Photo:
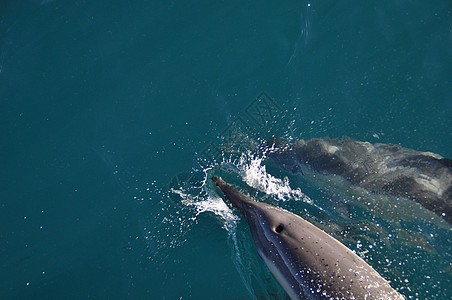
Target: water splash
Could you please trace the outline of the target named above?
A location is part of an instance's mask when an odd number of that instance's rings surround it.
[[[238,218],[233,212],[220,197],[216,197],[208,196],[205,198],[200,195],[191,195],[187,193],[180,189],[171,189],[171,192],[176,194],[180,196],[182,200],[182,204],[189,207],[194,207],[196,211],[196,215],[190,219],[196,222],[196,217],[200,215],[201,213],[210,212],[214,214],[223,220],[223,228],[229,232],[233,229]]]
[[[242,153],[238,158],[230,157],[222,157],[221,163],[215,163],[208,167],[203,168],[197,171],[198,174],[191,175],[189,180],[179,182],[169,190],[174,194],[179,196],[183,205],[195,209],[195,214],[191,219],[196,222],[197,217],[203,213],[212,213],[221,219],[224,224],[223,227],[229,231],[231,224],[236,222],[238,218],[220,196],[216,194],[210,179],[215,174],[222,173],[228,175],[229,179],[241,183],[245,183],[249,186],[268,195],[277,201],[302,201],[308,204],[316,206],[312,200],[299,189],[292,189],[288,178],[280,179],[275,177],[268,173],[264,164],[265,154],[256,155],[250,152]]]
[[[288,178],[280,179],[273,176],[267,172],[266,167],[262,162],[266,159],[265,154],[261,157],[250,154],[246,155],[242,155],[239,162],[238,167],[242,172],[244,181],[249,185],[269,195],[275,196],[276,200],[285,201],[291,200],[296,201],[302,201],[312,205],[314,204],[312,200],[301,191],[301,189],[292,189]]]

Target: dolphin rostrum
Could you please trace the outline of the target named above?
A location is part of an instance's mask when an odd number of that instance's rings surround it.
[[[248,223],[257,251],[268,267],[291,299],[406,299],[393,288],[388,282],[368,264],[357,255],[334,238],[302,218],[285,210],[263,203],[257,202],[226,183],[218,177],[212,177],[212,179],[235,208],[239,210]]]

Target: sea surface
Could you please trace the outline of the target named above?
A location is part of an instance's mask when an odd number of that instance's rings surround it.
[[[452,4],[451,0],[413,1],[175,1],[1,0],[0,11],[0,299],[285,299],[285,294],[256,252],[246,222],[224,202],[208,177],[218,175],[255,198],[293,211],[331,234],[360,255],[408,299],[452,299],[452,235],[450,226],[419,206],[412,207],[406,200],[368,194],[337,179],[290,174],[266,161],[256,150],[259,144],[274,135],[289,140],[346,136],[373,143],[389,143],[452,158]]]

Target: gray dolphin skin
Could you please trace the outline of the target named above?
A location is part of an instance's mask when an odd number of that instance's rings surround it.
[[[331,236],[300,217],[287,211],[264,203],[256,202],[228,184],[218,177],[211,178],[221,190],[225,196],[247,221],[258,253],[291,299],[406,299],[389,285],[389,283],[361,258]]]
[[[432,211],[452,225],[452,160],[430,152],[421,152],[395,145],[378,143],[374,144],[358,141],[348,137],[343,137],[342,140],[326,138],[322,139],[316,138],[308,140],[298,140],[288,146],[278,138],[274,138],[267,142],[266,148],[270,150],[268,157],[277,164],[293,172],[303,172],[304,168],[317,172],[341,176],[353,184],[361,187],[373,193],[379,193],[388,195],[405,197],[419,203],[427,209]]]

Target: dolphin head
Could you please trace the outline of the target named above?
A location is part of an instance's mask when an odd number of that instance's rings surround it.
[[[295,224],[292,219],[302,219],[301,218],[280,208],[256,201],[240,192],[228,184],[218,177],[211,178],[222,191],[226,198],[241,214],[246,220],[249,226],[257,252],[264,261],[276,278],[292,299],[298,299],[304,295],[311,294],[309,281],[312,282],[316,280],[307,275],[303,277],[302,272],[308,267],[306,263],[302,263],[296,258],[297,254],[291,252],[299,247],[299,239],[296,233],[297,229]],[[292,275],[298,273],[298,278]]]
[[[221,189],[227,200],[229,200],[234,207],[239,210],[241,214],[246,220],[250,227],[254,228],[257,226],[263,227],[259,230],[265,234],[266,239],[271,239],[273,243],[278,241],[278,237],[285,228],[287,231],[289,221],[287,218],[287,211],[267,204],[255,201],[251,198],[246,196],[228,184],[218,177],[212,177],[212,179],[220,189]]]
[[[272,242],[278,242],[278,237],[283,231],[288,229],[287,225],[290,223],[287,217],[287,211],[267,204],[255,201],[251,198],[246,196],[228,184],[218,177],[212,177],[212,179],[220,189],[221,189],[227,200],[229,200],[234,207],[239,210],[241,214],[246,220],[250,227],[255,227],[260,225],[264,225],[261,230],[263,231],[267,239],[271,238]]]

